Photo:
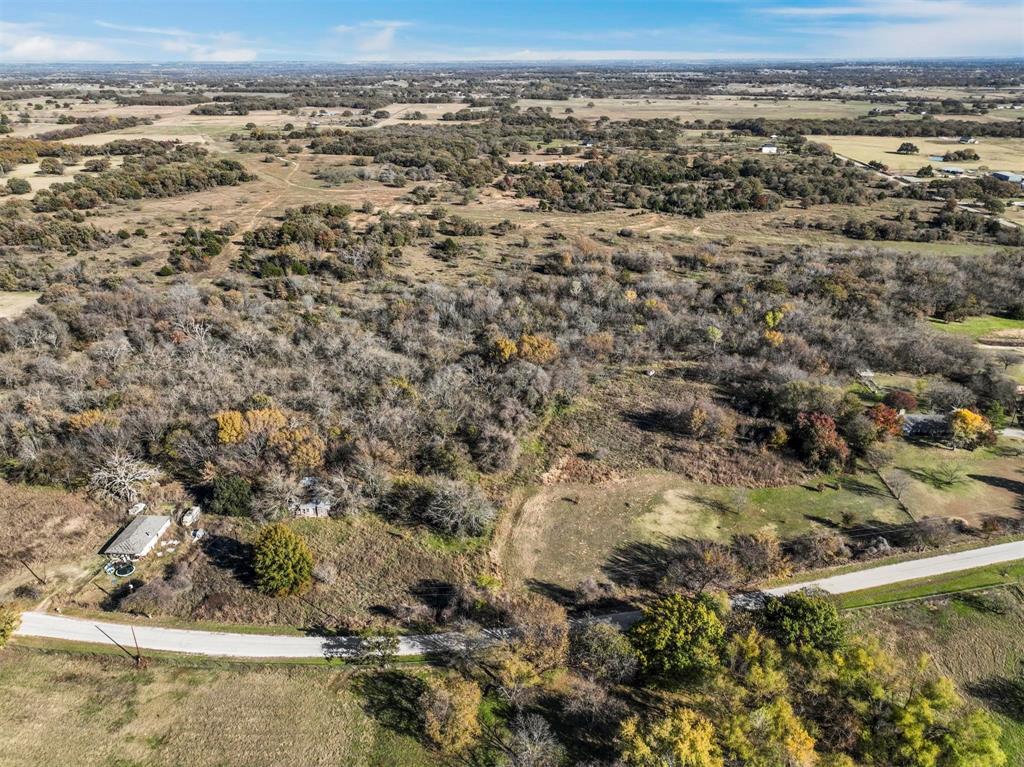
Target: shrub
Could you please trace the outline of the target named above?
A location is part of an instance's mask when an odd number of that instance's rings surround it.
[[[600,620],[576,625],[570,632],[569,661],[571,666],[589,678],[611,683],[623,682],[634,675],[637,664],[637,658],[632,646],[625,634],[612,624]]]
[[[632,627],[629,634],[642,671],[650,675],[668,677],[683,677],[711,670],[720,664],[719,654],[724,639],[725,629],[711,599],[704,595],[690,597],[674,594],[659,600],[644,610],[642,620]]]
[[[495,510],[488,500],[474,487],[462,481],[447,479],[436,480],[425,508],[422,513],[423,518],[427,523],[445,533],[456,536],[469,536],[480,535],[494,519]]]
[[[305,589],[311,583],[313,563],[312,556],[304,540],[283,524],[274,524],[264,528],[260,533],[254,545],[252,562],[257,588],[260,592],[275,596],[283,596],[297,593]]]
[[[26,194],[31,192],[31,185],[27,180],[20,178],[9,178],[6,184],[8,191],[12,194]]]
[[[518,353],[521,358],[538,365],[543,365],[551,362],[559,355],[559,349],[556,343],[549,338],[539,335],[525,334],[520,337],[518,344]]]
[[[18,612],[10,608],[0,607],[0,648],[6,645],[7,642],[20,625],[20,616]]]
[[[677,432],[701,439],[714,440],[724,440],[732,437],[736,427],[736,418],[732,413],[703,398],[694,398],[673,408],[671,412],[673,427]]]
[[[783,646],[805,647],[823,651],[834,650],[843,644],[845,629],[835,604],[823,597],[797,592],[780,597],[769,597],[758,617],[765,633],[775,639]]]
[[[242,477],[231,475],[216,478],[212,486],[210,509],[211,513],[232,516],[247,516],[251,510],[252,490],[250,483]]]
[[[876,428],[880,437],[893,436],[897,436],[902,433],[903,417],[893,408],[884,404],[877,404],[868,410],[868,415]]]
[[[916,396],[910,392],[903,390],[891,390],[885,396],[883,400],[884,404],[897,411],[903,410],[909,412],[917,409],[919,404]]]
[[[808,466],[826,471],[840,470],[849,458],[849,447],[838,434],[835,421],[832,417],[821,413],[800,413],[797,418],[795,431],[797,448]]]
[[[417,702],[422,712],[424,735],[444,753],[456,753],[472,745],[481,730],[478,713],[482,698],[480,688],[475,682],[457,677],[445,677],[438,680],[431,680]]]
[[[972,449],[984,444],[991,444],[995,442],[996,436],[991,424],[986,417],[965,408],[961,408],[954,411],[951,420],[951,426],[953,442],[956,447]]]
[[[64,165],[58,159],[51,157],[45,157],[40,162],[39,173],[46,175],[63,175],[64,169]]]

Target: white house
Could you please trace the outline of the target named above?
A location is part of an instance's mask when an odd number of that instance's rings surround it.
[[[760,147],[760,152],[764,154],[778,154],[778,146],[774,144],[765,144]]]
[[[126,562],[136,560],[148,554],[171,525],[171,520],[170,516],[140,515],[134,518],[114,539],[102,552],[109,560]]]

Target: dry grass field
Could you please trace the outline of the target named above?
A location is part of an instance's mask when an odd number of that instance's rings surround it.
[[[366,713],[366,703],[352,689],[351,671],[316,668],[190,668],[152,663],[148,669],[138,671],[124,658],[96,658],[11,650],[0,656],[0,767],[46,767],[63,764],[85,767],[158,767],[243,765],[258,767],[292,764],[313,767],[416,767],[436,764],[436,755],[425,750],[415,739],[385,727]]]
[[[847,102],[828,100],[752,98],[727,95],[715,95],[682,99],[652,98],[622,98],[549,100],[523,99],[516,103],[523,109],[531,107],[550,108],[554,116],[564,115],[566,108],[572,108],[574,117],[582,119],[596,119],[603,115],[615,120],[630,119],[679,118],[685,121],[703,120],[709,122],[716,119],[731,120],[762,117],[768,119],[791,118],[822,118],[853,117],[867,114],[872,106],[866,101]]]
[[[936,170],[949,166],[972,170],[987,168],[991,170],[1005,170],[1018,172],[1024,170],[1024,139],[982,138],[977,144],[961,145],[957,137],[939,138],[852,136],[831,136],[821,138],[838,154],[864,163],[875,161],[883,163],[893,171],[903,173],[911,173],[930,163]],[[950,151],[957,151],[964,149],[973,149],[981,158],[977,161],[952,161],[948,163],[929,161],[929,155],[941,156]],[[902,155],[895,152],[903,141],[914,143],[921,151],[915,155]]]

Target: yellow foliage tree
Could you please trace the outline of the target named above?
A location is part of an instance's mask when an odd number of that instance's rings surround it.
[[[621,753],[623,762],[631,767],[722,767],[724,761],[716,740],[714,727],[709,719],[689,708],[677,708],[663,718],[645,722],[634,716],[624,722],[620,731]]]
[[[553,340],[544,336],[531,334],[525,334],[520,337],[518,345],[518,353],[521,358],[538,365],[548,363],[554,360],[559,354],[559,348]]]
[[[491,356],[498,362],[505,363],[512,359],[518,352],[518,348],[515,340],[502,336],[493,340],[491,346]]]
[[[222,444],[236,444],[241,442],[245,439],[244,416],[240,411],[234,410],[216,412],[213,417],[218,427],[218,441]]]
[[[110,413],[97,409],[89,409],[76,414],[70,415],[67,422],[70,429],[77,432],[83,431],[94,426],[116,426],[119,420]]]
[[[965,408],[954,410],[951,421],[952,437],[955,446],[971,449],[994,440],[994,433],[991,423],[983,416]]]
[[[472,745],[481,730],[478,714],[482,698],[480,688],[475,682],[457,677],[445,677],[439,680],[431,681],[419,700],[423,718],[424,734],[444,753],[456,753]]]

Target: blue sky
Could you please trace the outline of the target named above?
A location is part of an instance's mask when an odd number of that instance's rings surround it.
[[[786,59],[791,58],[889,58],[977,56],[1024,57],[1024,3],[1019,0],[657,0],[476,0],[434,0],[430,2],[318,0],[133,0],[0,0],[0,61],[233,61],[424,62],[445,61]]]

